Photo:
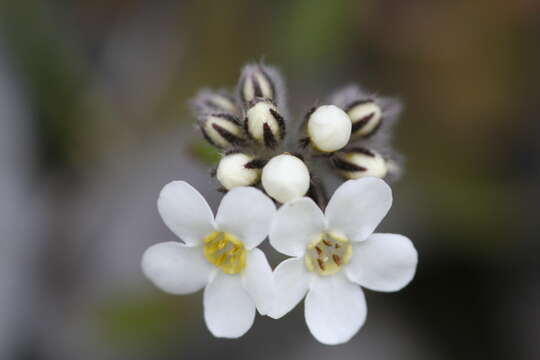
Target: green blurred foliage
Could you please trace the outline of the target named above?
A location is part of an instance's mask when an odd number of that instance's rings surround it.
[[[351,34],[354,30],[354,23],[361,20],[361,15],[364,9],[362,6],[365,1],[335,0],[330,4],[323,0],[301,0],[281,3],[276,6],[279,15],[273,25],[272,53],[278,56],[277,61],[289,63],[296,67],[312,67],[316,69],[322,63],[332,66],[338,66],[341,58],[340,54],[348,53],[353,39]]]
[[[63,166],[73,160],[78,150],[77,140],[80,133],[84,133],[89,125],[81,111],[81,96],[88,74],[82,58],[81,49],[71,43],[59,23],[57,8],[48,3],[37,1],[24,2],[10,1],[4,2],[0,16],[0,23],[18,69],[22,73],[30,94],[34,106],[33,110],[42,151],[39,155],[48,167]]]
[[[94,318],[102,340],[116,346],[134,349],[149,348],[164,348],[175,344],[188,342],[193,333],[193,328],[200,327],[200,311],[193,311],[194,308],[200,307],[200,298],[171,296],[156,293],[156,295],[143,297],[139,295],[116,298],[102,304],[96,309],[97,313]]]

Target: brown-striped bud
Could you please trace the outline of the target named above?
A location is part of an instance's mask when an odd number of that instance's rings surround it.
[[[357,179],[362,177],[371,176],[382,178],[384,178],[388,171],[387,161],[377,152],[363,148],[356,147],[335,153],[332,159],[332,163],[342,177],[349,179]]]
[[[360,100],[352,103],[347,109],[347,113],[351,119],[352,123],[352,136],[367,137],[371,135],[377,131],[381,124],[382,116],[382,109],[372,100]]]
[[[245,125],[246,130],[250,137],[269,148],[275,147],[283,138],[285,134],[285,126],[283,117],[277,112],[277,107],[270,101],[262,100],[254,103],[250,107],[246,114]]]
[[[263,164],[256,160],[255,160],[253,156],[240,153],[232,153],[228,155],[225,155],[220,161],[217,168],[216,175],[218,180],[225,189],[229,190],[235,187],[242,186],[250,186],[259,181]]]
[[[240,82],[240,96],[243,102],[246,104],[258,98],[273,100],[276,98],[276,88],[271,78],[261,65],[247,65],[244,70]]]
[[[216,92],[207,90],[204,90],[199,92],[192,102],[195,109],[198,113],[229,113],[235,115],[239,115],[239,108],[233,98],[229,95],[225,93]]]
[[[245,141],[245,134],[240,122],[235,116],[227,113],[218,113],[216,114],[208,114],[200,116],[199,124],[204,137],[213,145],[224,149],[243,145]]]

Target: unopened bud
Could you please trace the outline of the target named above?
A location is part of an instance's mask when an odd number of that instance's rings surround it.
[[[244,145],[245,137],[245,133],[238,119],[234,115],[224,113],[220,114],[209,114],[203,115],[200,119],[200,127],[205,138],[212,144],[221,148],[227,148]]]
[[[332,105],[325,105],[317,108],[310,114],[308,114],[307,123],[307,132],[311,145],[317,150],[323,152],[334,152],[343,148],[348,143],[350,138],[352,125],[349,116],[342,110],[336,106]]]
[[[349,179],[357,179],[363,177],[370,176],[384,178],[388,171],[387,161],[378,153],[374,151],[362,148],[352,148],[335,154],[331,161],[342,177]]]
[[[268,147],[272,148],[283,139],[285,131],[285,126],[283,118],[277,111],[276,105],[269,101],[258,101],[250,107],[246,114],[245,125],[248,133],[252,138]]]
[[[382,112],[380,107],[372,100],[361,100],[354,102],[347,108],[347,112],[352,122],[352,135],[354,136],[367,137],[373,134],[380,127],[382,118]]]
[[[249,186],[255,184],[259,179],[261,171],[257,166],[251,166],[255,161],[252,156],[241,153],[231,153],[233,154],[226,155],[221,159],[217,167],[216,176],[219,181],[225,189],[229,190],[235,187],[242,186]]]
[[[191,102],[192,107],[196,114],[217,113],[229,113],[235,115],[239,115],[240,111],[233,97],[227,93],[222,91],[214,91],[205,89],[198,92],[194,99]]]
[[[244,69],[240,83],[240,95],[244,103],[248,103],[258,98],[273,100],[275,100],[276,94],[275,85],[270,77],[260,65],[249,65]]]
[[[271,159],[264,167],[262,171],[262,185],[267,194],[279,202],[284,203],[303,196],[307,193],[310,185],[310,176],[308,168],[302,160],[295,156],[288,154],[282,154]]]

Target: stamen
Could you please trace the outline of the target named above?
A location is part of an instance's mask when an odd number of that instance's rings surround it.
[[[218,244],[218,248],[221,249],[223,249],[227,243],[226,243],[225,239],[221,239]]]
[[[234,255],[239,249],[238,247],[234,246],[232,248],[228,250],[226,254],[229,256]]]
[[[203,240],[204,244],[203,253],[205,257],[209,262],[217,267],[226,274],[236,274],[240,272],[244,269],[246,261],[246,252],[243,243],[231,234],[222,232],[214,232],[209,235]]]
[[[323,276],[331,275],[337,273],[341,268],[341,267],[349,262],[352,252],[352,246],[346,238],[339,234],[328,232],[330,233],[324,233],[318,236],[308,245],[305,257],[305,264],[307,269]]]
[[[228,254],[224,253],[222,254],[217,258],[216,263],[217,266],[222,265],[225,260],[226,260],[227,256],[227,255]]]

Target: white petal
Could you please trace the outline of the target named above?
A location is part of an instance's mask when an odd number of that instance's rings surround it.
[[[164,291],[173,294],[185,294],[192,293],[202,288],[208,283],[209,277],[213,269],[204,257],[200,247],[189,247],[178,242],[166,242],[153,245],[146,250],[142,258],[142,269],[145,275],[158,287]]]
[[[243,242],[247,249],[251,249],[257,246],[265,239],[268,234],[271,222],[275,212],[275,204],[264,193],[257,189],[250,187],[237,187],[228,192],[222,200],[217,213],[216,222],[219,230],[231,233],[236,236]]]
[[[331,345],[340,344],[348,341],[362,326],[366,319],[367,311],[364,294],[359,286],[348,281],[342,274],[326,277],[317,277],[313,280],[305,301],[305,316],[308,327],[315,338],[323,344]]]
[[[293,309],[302,299],[306,293],[313,275],[305,268],[303,256],[299,258],[290,258],[280,263],[274,271],[274,275],[275,295],[272,310],[269,314],[270,317],[277,319],[283,316]]]
[[[356,180],[350,180],[346,182],[338,188],[332,197],[326,209],[326,216],[331,230],[344,233],[351,241],[363,241],[372,233],[390,209],[392,202],[392,195],[390,187],[382,180],[374,177],[368,177]]]
[[[354,244],[350,262],[346,267],[346,272],[350,280],[355,282],[362,286],[372,290],[388,292],[399,290],[408,284],[414,276],[417,264],[417,252],[412,243],[407,237],[395,234],[372,234],[366,241]]]
[[[278,251],[286,255],[297,257],[303,256],[307,245],[312,239],[325,230],[326,226],[326,221],[322,212],[318,206],[310,198],[303,198],[286,203],[278,210],[275,216],[271,226],[269,239],[272,246]]]
[[[183,181],[174,181],[164,186],[161,191],[158,201],[158,210],[163,220],[170,230],[188,244],[199,244],[203,238],[213,231],[213,215],[211,210],[207,203],[201,194],[189,184]]]
[[[204,310],[204,317],[208,328],[213,335],[217,337],[232,338],[238,338],[247,332],[253,324],[255,315],[255,305],[253,301],[241,284],[241,277],[237,275],[229,275],[218,272],[215,278],[208,285],[205,289],[203,298]]]
[[[265,315],[269,312],[273,302],[274,290],[273,277],[272,270],[264,254],[260,249],[256,248],[248,252],[246,263],[246,267],[242,275],[242,279],[244,287],[254,301],[258,310],[261,315]]]

